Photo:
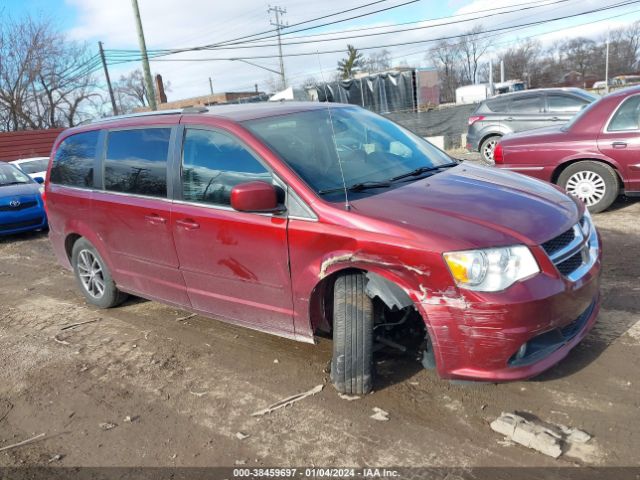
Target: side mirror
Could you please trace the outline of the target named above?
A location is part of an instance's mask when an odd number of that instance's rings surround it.
[[[45,181],[43,177],[34,177],[33,179],[36,183],[41,184],[45,183],[43,182]]]
[[[263,181],[254,181],[239,184],[232,188],[231,193],[231,207],[238,211],[249,212],[262,212],[264,213],[281,211],[278,207],[277,194],[276,189],[273,185]]]

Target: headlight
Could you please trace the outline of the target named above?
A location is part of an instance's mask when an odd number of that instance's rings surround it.
[[[517,281],[528,277],[540,271],[537,263],[528,247],[521,245],[516,246],[445,253],[444,258],[456,283],[459,287],[477,291],[493,292],[503,290],[507,288]]]

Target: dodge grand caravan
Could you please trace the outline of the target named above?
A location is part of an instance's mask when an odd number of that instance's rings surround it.
[[[74,271],[79,287],[88,302],[102,308],[115,307],[130,294],[308,343],[321,333],[333,334],[332,380],[338,391],[359,394],[371,391],[374,371],[373,353],[382,345],[398,345],[390,337],[410,318],[417,319],[424,338],[420,348],[424,366],[435,368],[442,378],[490,381],[504,381],[533,377],[565,357],[593,326],[599,309],[600,239],[583,204],[549,185],[525,176],[454,161],[443,152],[394,123],[355,106],[311,103],[222,106],[109,119],[64,131],[53,146],[46,189],[51,241],[59,261]]]

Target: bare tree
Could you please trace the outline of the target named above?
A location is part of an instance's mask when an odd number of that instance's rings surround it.
[[[460,37],[459,46],[461,54],[463,67],[462,72],[463,79],[469,83],[475,83],[482,58],[492,44],[492,40],[483,34],[482,25],[477,25],[465,33]]]
[[[567,40],[564,47],[567,57],[567,64],[569,68],[579,73],[583,87],[586,87],[586,78],[588,73],[594,73],[593,61],[597,51],[595,41],[582,37]]]
[[[391,69],[391,59],[390,52],[386,49],[382,49],[382,50],[371,53],[366,59],[363,63],[363,69],[371,73],[381,72],[387,70]]]
[[[535,87],[539,86],[538,79],[540,72],[540,58],[542,54],[542,48],[539,40],[526,39],[503,52],[499,57],[504,63],[505,70],[511,79],[517,79],[526,80],[530,87]]]
[[[461,53],[459,45],[456,41],[450,42],[443,40],[433,47],[427,53],[427,59],[438,69],[441,91],[441,101],[446,102],[450,102],[455,101],[455,91],[461,84],[461,71],[460,67],[461,59]]]
[[[91,73],[96,64],[96,58],[89,55],[85,46],[67,41],[63,35],[54,29],[48,21],[26,17],[18,21],[4,14],[0,26],[0,123],[1,130],[15,130],[72,126],[84,121],[92,115],[92,101],[101,95],[95,89],[95,83]]]

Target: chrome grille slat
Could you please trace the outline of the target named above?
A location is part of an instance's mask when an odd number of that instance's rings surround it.
[[[595,262],[597,255],[597,237],[590,221],[587,221],[587,217],[583,216],[572,228],[546,242],[541,245],[553,263],[561,274],[572,281],[577,281],[588,271]]]

